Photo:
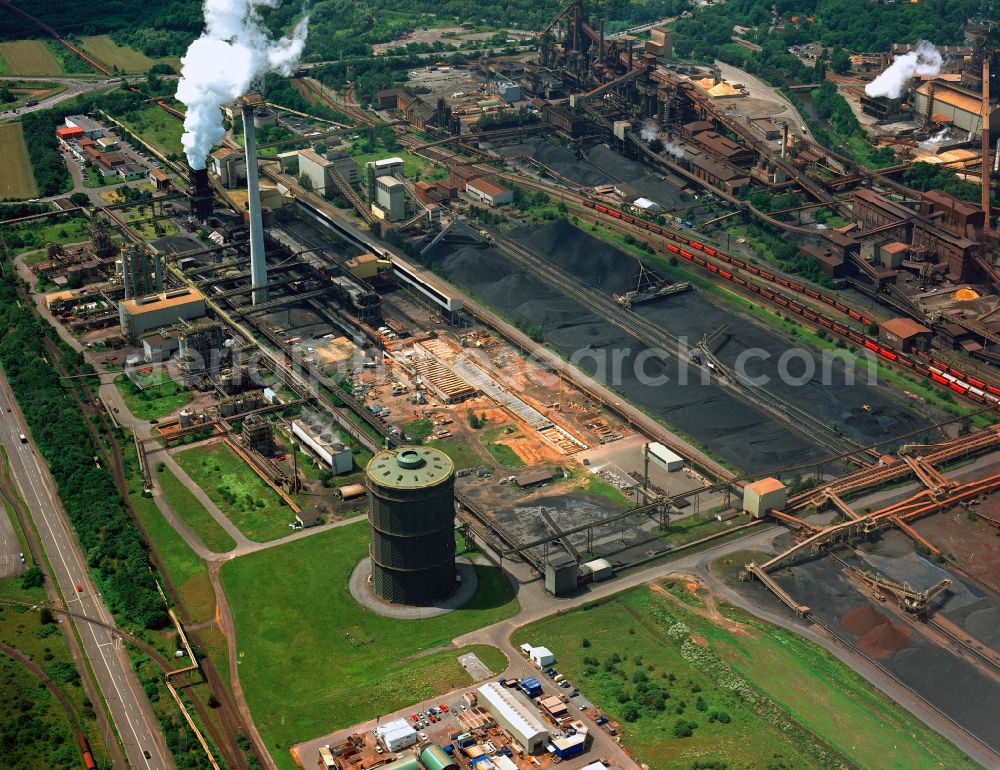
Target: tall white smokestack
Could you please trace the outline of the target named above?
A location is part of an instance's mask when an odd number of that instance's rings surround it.
[[[263,232],[254,119],[254,106],[263,102],[260,94],[249,94],[241,99],[241,110],[244,132],[249,214],[252,299],[254,306],[268,302],[268,283],[263,238]]]

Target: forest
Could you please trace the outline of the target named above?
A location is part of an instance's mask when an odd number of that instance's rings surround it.
[[[29,308],[31,303],[19,302],[13,270],[8,265],[0,282],[0,329],[0,365],[22,410],[33,437],[56,482],[59,498],[78,536],[89,567],[110,609],[131,625],[146,628],[160,628],[170,622],[156,588],[147,547],[107,469],[96,465],[93,459],[101,453],[88,429],[88,420],[60,382],[58,374],[47,357],[46,341],[53,342],[70,371],[85,371],[82,355],[62,344],[49,324],[42,324]]]

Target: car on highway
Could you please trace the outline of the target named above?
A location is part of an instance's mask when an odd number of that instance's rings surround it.
[[[12,409],[9,405],[6,409],[6,410],[9,414],[12,410]]]
[[[151,759],[151,753],[147,750],[143,750],[143,754],[146,759]]]
[[[75,587],[75,589],[78,593],[82,593],[83,592],[83,588],[82,585],[77,584]]]

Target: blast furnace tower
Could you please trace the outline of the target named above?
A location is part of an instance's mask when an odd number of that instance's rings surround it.
[[[447,455],[430,447],[404,447],[394,450],[385,450],[374,456],[367,467],[366,473],[369,492],[370,553],[372,568],[372,583],[375,594],[386,601],[416,606],[433,604],[447,597],[455,589],[454,490],[454,464]]]

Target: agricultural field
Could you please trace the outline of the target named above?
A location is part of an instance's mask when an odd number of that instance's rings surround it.
[[[157,465],[155,478],[168,505],[192,530],[210,550],[219,553],[227,552],[235,547],[236,543],[226,530],[216,521],[205,507],[179,479],[164,465]]]
[[[32,76],[55,75],[63,74],[63,67],[43,40],[20,40],[18,41],[0,43],[0,56],[5,64],[7,73],[16,76]]]
[[[288,525],[295,519],[293,513],[274,490],[267,486],[253,470],[224,443],[217,443],[185,450],[175,455],[176,461],[206,493],[236,526],[250,539],[261,542],[277,539],[290,533]]]
[[[146,73],[154,64],[165,63],[175,67],[179,67],[179,60],[171,57],[154,59],[149,57],[137,50],[127,46],[120,46],[107,35],[98,35],[94,36],[81,36],[80,41],[80,47],[94,59],[108,68],[118,72],[127,74]]]
[[[3,172],[0,176],[0,199],[25,199],[37,196],[37,190],[20,122],[0,124],[0,155],[3,159]]]
[[[123,375],[114,380],[129,411],[140,420],[160,419],[178,411],[192,399],[190,391],[178,383],[169,380],[140,389]]]
[[[225,562],[221,576],[234,615],[239,649],[241,685],[268,748],[281,770],[292,770],[294,764],[288,750],[292,744],[374,717],[471,682],[455,658],[469,649],[449,649],[427,655],[423,653],[449,643],[455,636],[509,617],[517,611],[518,603],[506,578],[493,567],[478,567],[479,593],[470,604],[443,616],[418,620],[396,620],[374,615],[356,604],[348,591],[348,579],[357,562],[367,555],[368,525],[362,522],[337,528]],[[506,667],[504,656],[492,646],[473,649],[496,672]]]
[[[603,601],[530,624],[514,633],[513,642],[543,643],[555,652],[560,670],[622,726],[623,741],[640,761],[654,767],[724,766],[703,763],[719,762],[728,767],[869,767],[894,768],[937,767],[962,768],[975,766],[962,753],[822,649],[791,633],[717,602],[699,584],[679,575],[677,580],[637,588]]]

